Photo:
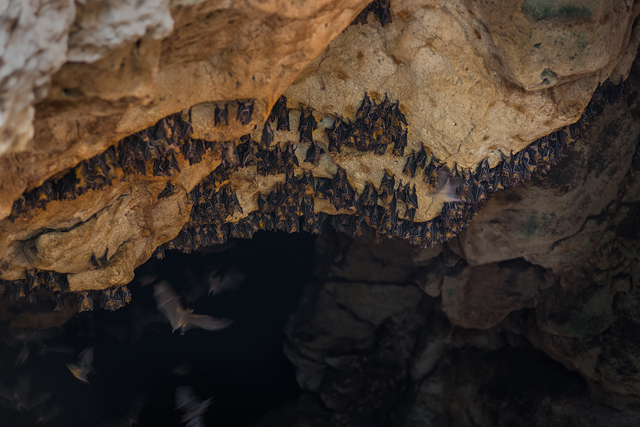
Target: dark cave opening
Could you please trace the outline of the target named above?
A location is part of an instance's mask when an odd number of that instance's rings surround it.
[[[38,407],[21,412],[0,406],[0,426],[184,426],[183,413],[176,409],[176,388],[189,385],[200,399],[213,399],[203,418],[204,425],[265,427],[276,426],[413,426],[413,417],[427,417],[433,425],[463,425],[473,412],[481,410],[485,425],[520,425],[523,420],[535,418],[537,425],[557,425],[550,421],[560,419],[567,425],[582,417],[588,406],[590,389],[584,379],[533,346],[517,327],[535,320],[535,311],[527,308],[513,311],[500,325],[486,330],[454,326],[443,310],[443,295],[431,296],[419,288],[443,275],[458,278],[467,265],[446,245],[431,249],[418,249],[401,240],[385,240],[378,246],[371,236],[355,238],[326,226],[321,236],[304,233],[256,233],[252,239],[236,239],[189,254],[170,249],[163,260],[152,259],[136,270],[136,277],[130,286],[133,302],[114,312],[101,309],[75,314],[58,335],[42,339],[47,347],[70,346],[73,354],[50,353],[41,358],[36,340],[28,341],[30,353],[22,365],[14,365],[24,345],[5,329],[0,352],[0,380],[11,389],[19,377],[31,376],[31,397],[42,391],[51,392],[51,398]],[[153,283],[168,280],[185,305],[196,313],[234,320],[228,328],[219,331],[191,330],[180,336],[157,309]],[[237,288],[214,296],[208,296],[207,276],[213,271],[240,270],[244,276]],[[95,374],[89,375],[89,386],[74,378],[64,364],[75,362],[80,351],[93,346]],[[502,262],[488,272],[495,275],[504,270],[520,274],[533,267],[527,262],[517,259]],[[305,365],[315,351],[322,372]],[[50,421],[38,423],[37,418],[63,407]],[[611,408],[595,405],[600,417],[611,417]],[[295,366],[303,372],[304,391],[298,384]],[[474,270],[474,286],[482,286],[482,275]],[[322,382],[317,389],[310,388],[309,378]],[[496,279],[514,287],[509,275]]]
[[[89,386],[72,377],[65,364],[75,362],[75,356],[55,353],[40,357],[34,344],[24,364],[14,369],[16,348],[3,347],[0,376],[10,388],[21,373],[30,372],[34,394],[42,389],[53,393],[49,403],[56,402],[65,408],[61,415],[48,422],[47,426],[100,425],[107,420],[123,419],[142,402],[138,426],[180,425],[181,411],[176,411],[175,392],[177,386],[189,385],[202,400],[212,397],[213,401],[204,418],[206,425],[243,426],[252,424],[268,411],[300,395],[293,366],[283,353],[284,327],[289,315],[296,307],[304,285],[311,279],[315,255],[315,236],[307,233],[277,233],[257,233],[252,240],[232,240],[221,248],[189,254],[168,251],[164,260],[151,260],[139,268],[131,285],[132,303],[114,312],[98,309],[78,314],[66,325],[64,333],[46,341],[48,346],[69,345],[76,356],[84,348],[94,346],[96,375],[89,375]],[[156,276],[156,280],[167,280],[181,297],[183,305],[198,313],[233,319],[231,326],[219,331],[189,330],[183,335],[171,332],[171,326],[157,310],[152,285],[140,286],[139,277]],[[207,296],[206,275],[213,269],[239,268],[245,277],[236,289],[213,296]],[[36,415],[0,408],[0,418],[3,426],[35,425]]]

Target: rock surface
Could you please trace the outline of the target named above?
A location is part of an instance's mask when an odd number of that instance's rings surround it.
[[[565,16],[561,5],[546,6],[547,2],[446,2],[405,1],[392,3],[394,22],[382,28],[378,22],[370,20],[368,25],[348,27],[322,54],[312,61],[285,93],[290,102],[308,105],[321,115],[354,118],[354,109],[365,91],[384,99],[385,94],[405,108],[410,126],[408,149],[418,150],[424,145],[449,166],[474,167],[487,156],[492,166],[500,161],[500,153],[517,152],[533,141],[577,120],[598,84],[611,76],[615,67],[620,66],[625,76],[636,54],[638,34],[631,34],[633,20],[640,10],[638,4],[611,2],[594,7],[583,2],[566,2],[566,8],[583,13]]]
[[[11,107],[10,114],[26,113],[3,126],[3,153],[0,158],[0,217],[7,217],[14,200],[23,192],[40,184],[47,178],[101,152],[125,136],[152,125],[161,118],[203,102],[256,98],[253,123],[236,127],[225,133],[225,139],[241,136],[256,124],[262,124],[272,105],[300,71],[335,37],[346,27],[366,4],[363,0],[330,0],[309,5],[282,1],[238,3],[213,0],[198,2],[174,2],[169,10],[167,1],[151,0],[147,2],[114,2],[118,7],[109,9],[104,2],[88,2],[78,9],[73,28],[74,11],[73,2],[58,2],[68,6],[66,27],[59,29],[59,53],[53,56],[55,62],[29,79],[52,80],[50,89],[40,94],[33,125],[36,133],[31,141],[33,88],[13,85],[15,77],[28,69],[19,64],[12,66],[2,80],[21,103]],[[57,39],[34,29],[50,27],[32,25],[20,31],[29,30],[35,39],[47,44]],[[12,34],[7,48],[25,51],[18,33]],[[43,22],[66,22],[42,15]],[[13,125],[24,129],[14,137]],[[4,27],[10,29],[12,21],[7,20]],[[62,66],[68,53],[71,60]],[[173,18],[173,31],[166,37],[170,29]],[[70,30],[70,37],[67,51],[67,35]]]
[[[18,194],[100,152],[121,138],[175,112],[191,106],[184,114],[193,124],[193,136],[213,140],[230,140],[250,131],[255,139],[260,139],[260,127],[277,97],[285,90],[291,112],[291,132],[278,132],[274,142],[296,142],[301,105],[313,108],[319,125],[313,137],[325,150],[316,165],[302,162],[300,171],[313,171],[315,177],[332,177],[339,166],[346,170],[351,184],[360,192],[368,182],[378,183],[386,170],[399,177],[407,160],[346,149],[329,157],[326,130],[337,115],[352,119],[365,91],[380,103],[385,92],[391,100],[399,100],[409,122],[409,151],[423,147],[450,165],[470,167],[487,156],[494,165],[502,152],[518,151],[534,139],[578,119],[597,84],[618,72],[625,76],[639,40],[628,24],[638,12],[637,7],[604,5],[580,17],[545,16],[526,27],[528,34],[573,41],[564,45],[541,42],[540,56],[516,70],[510,68],[515,50],[505,44],[505,35],[520,31],[525,13],[518,9],[517,19],[496,36],[497,27],[506,25],[486,6],[448,3],[444,6],[414,1],[391,3],[391,22],[382,27],[380,21],[370,14],[367,23],[346,27],[365,4],[357,1],[330,1],[310,7],[279,2],[230,4],[213,1],[186,3],[149,0],[143,3],[117,2],[113,4],[86,2],[68,13],[75,16],[69,31],[68,49],[56,57],[70,59],[53,76],[49,92],[36,106],[35,138],[20,151],[11,143],[0,157],[0,218],[8,215]],[[128,282],[135,267],[145,261],[159,244],[176,236],[186,221],[184,211],[191,209],[185,198],[173,198],[182,214],[165,216],[156,211],[164,202],[148,197],[132,197],[128,203],[114,205],[109,201],[128,199],[129,194],[156,193],[167,181],[143,177],[126,177],[125,184],[69,202],[49,204],[46,215],[15,223],[2,220],[4,279],[20,278],[25,268],[49,269],[70,274],[71,289],[98,289]],[[263,179],[251,168],[244,168],[230,178],[244,212],[231,218],[235,221],[257,208],[257,194],[272,191],[285,175]],[[215,108],[221,101],[255,99],[252,121],[245,125],[232,120],[229,127],[213,127]],[[593,27],[598,29],[593,46],[580,52],[600,58],[587,69],[565,70],[569,53],[583,33]],[[429,199],[430,188],[419,175],[405,181],[416,186],[419,207],[414,220],[423,222],[439,214],[442,204]],[[191,167],[180,161],[182,173],[178,181],[186,193],[218,165],[218,153],[205,166]],[[95,272],[87,261],[98,248],[88,236],[102,236],[116,256],[107,270]],[[529,78],[554,51],[559,78],[534,92]],[[101,213],[100,232],[90,223],[69,234],[58,226],[80,219],[78,211],[85,220]],[[138,220],[120,222],[111,230],[105,229],[106,218],[128,217]],[[606,32],[594,23],[596,18],[605,14],[613,31]],[[41,73],[45,81],[62,63],[53,64]],[[303,159],[309,145],[297,144],[296,157]],[[319,205],[316,210],[336,214],[335,208]],[[20,41],[12,39],[8,47],[19,48]],[[493,67],[496,57],[505,67]],[[603,52],[600,45],[616,46]],[[581,32],[568,33],[578,25]],[[53,245],[67,250],[49,250]],[[234,102],[229,115],[235,116]],[[62,38],[68,27],[60,28]]]
[[[556,171],[494,196],[476,218],[470,228],[453,241],[429,250],[416,249],[401,242],[385,250],[366,240],[324,234],[319,241],[318,282],[307,287],[306,295],[288,325],[285,351],[296,367],[301,387],[319,396],[325,408],[323,417],[347,425],[457,426],[534,425],[635,425],[639,419],[640,389],[637,330],[640,325],[638,310],[638,228],[640,128],[637,94],[631,94],[612,107],[607,107],[595,123],[588,139],[577,144],[572,156],[564,160]],[[392,302],[410,289],[412,281],[425,291],[423,298],[401,297],[406,305],[398,312],[392,304],[377,312],[387,320],[366,323],[359,302],[376,296],[378,268],[387,285],[385,300]],[[293,420],[313,424],[318,408],[303,405],[281,410]],[[353,290],[368,284],[370,289],[353,295]],[[530,225],[532,216],[547,220]],[[364,408],[381,408],[372,416]],[[375,374],[384,367],[386,376]],[[341,319],[336,323],[327,323],[327,319]]]

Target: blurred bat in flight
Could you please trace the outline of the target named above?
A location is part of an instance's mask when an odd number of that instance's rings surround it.
[[[216,330],[225,328],[233,321],[229,319],[219,319],[204,315],[193,314],[193,309],[184,309],[178,296],[168,282],[162,281],[154,286],[154,295],[159,311],[167,317],[173,329],[172,333],[179,329],[183,335],[185,331],[194,328],[201,328],[207,330]]]
[[[0,400],[4,405],[21,412],[24,410],[30,410],[46,402],[50,398],[51,394],[50,392],[44,392],[36,394],[32,399],[29,399],[29,393],[31,389],[31,382],[29,376],[22,376],[17,379],[16,384],[13,389],[9,389],[7,386],[0,382],[0,396],[8,401],[9,405],[4,401]]]
[[[66,365],[73,375],[75,377],[84,383],[89,384],[88,375],[95,372],[93,368],[92,363],[94,355],[94,347],[88,347],[82,351],[79,355],[77,364],[73,364],[67,363]]]
[[[212,398],[203,401],[196,396],[192,388],[188,386],[181,386],[176,389],[176,409],[181,409],[184,413],[181,422],[187,422],[186,427],[204,427],[203,418],[205,412],[212,401]]]
[[[438,173],[438,190],[427,194],[427,196],[440,201],[444,203],[449,202],[458,202],[462,200],[456,195],[456,190],[462,185],[463,181],[462,179],[453,178],[447,168],[442,168]]]
[[[237,269],[232,267],[229,271],[224,274],[220,274],[216,271],[212,272],[208,277],[209,289],[209,295],[213,295],[237,288],[244,279],[245,277],[243,273]]]

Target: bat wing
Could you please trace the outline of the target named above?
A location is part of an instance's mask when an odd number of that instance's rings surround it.
[[[185,427],[206,427],[204,423],[203,422],[201,417],[197,417],[190,419],[189,422],[188,422]]]
[[[62,354],[72,355],[73,353],[72,349],[70,346],[66,346],[62,345],[63,346],[57,346],[51,347],[49,348],[49,352],[56,352]]]
[[[178,296],[167,281],[162,281],[154,286],[154,295],[159,311],[168,319],[172,326],[174,331],[180,327],[184,317],[185,317],[185,311]]]
[[[36,425],[42,425],[47,423],[51,420],[59,416],[63,411],[63,407],[59,405],[55,404],[50,407],[45,409],[41,408],[36,409],[37,416],[37,420]]]
[[[73,364],[67,363],[66,365],[74,377],[87,384],[89,384],[88,377],[88,369],[77,366]]]
[[[78,365],[82,367],[91,367],[94,355],[94,347],[89,347],[85,349],[79,354],[78,363]]]
[[[216,275],[212,275],[209,280],[209,294],[214,295],[225,291],[234,289],[238,287],[245,277],[243,273],[237,269],[233,268],[222,276]]]
[[[219,292],[221,287],[222,277],[218,275],[217,276],[217,272],[214,272],[214,273],[210,275],[208,280],[209,284],[209,295],[214,295]]]
[[[201,328],[209,331],[222,329],[228,326],[232,323],[232,319],[221,319],[215,318],[205,315],[200,315],[188,313],[185,315],[185,319],[183,327],[183,331],[194,328]]]
[[[189,414],[198,409],[201,402],[194,392],[192,388],[188,386],[181,386],[176,389],[176,409],[180,409],[187,414]]]
[[[15,365],[13,366],[17,367],[22,365],[27,359],[29,355],[29,348],[27,344],[25,343],[23,347],[18,354],[16,358]]]
[[[9,401],[9,402],[13,403],[15,396],[14,394],[4,383],[0,382],[0,397],[2,397]]]
[[[43,404],[51,397],[52,393],[50,392],[43,392],[35,395],[33,399],[30,400],[27,406],[28,409],[31,409]]]
[[[227,272],[224,276],[221,282],[221,286],[219,292],[230,290],[237,288],[240,284],[245,278],[245,276],[239,269],[233,268]]]
[[[30,375],[22,377],[18,377],[15,388],[15,396],[22,405],[26,405],[29,400],[28,398],[31,387],[31,379]]]

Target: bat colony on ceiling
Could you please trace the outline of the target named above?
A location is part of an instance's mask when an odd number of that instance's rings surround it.
[[[502,161],[492,168],[486,159],[474,170],[449,168],[423,147],[407,155],[402,173],[407,180],[421,173],[424,181],[435,190],[428,196],[443,201],[442,214],[427,222],[414,222],[415,213],[419,209],[416,188],[402,183],[402,178],[386,172],[379,185],[367,182],[362,192],[357,192],[350,184],[345,170],[339,167],[334,178],[315,178],[311,172],[294,173],[299,161],[294,151],[294,143],[272,144],[275,135],[269,123],[275,122],[276,131],[289,131],[289,110],[284,95],[276,102],[265,124],[259,141],[253,140],[249,133],[236,141],[207,141],[191,138],[191,124],[176,114],[161,119],[156,125],[127,137],[101,154],[84,161],[58,180],[51,179],[25,194],[13,204],[11,220],[28,219],[53,200],[67,200],[81,196],[90,190],[99,191],[113,184],[113,180],[127,175],[148,176],[172,176],[180,171],[180,156],[191,165],[201,162],[206,151],[219,151],[222,163],[187,195],[192,206],[190,218],[176,238],[159,246],[154,253],[157,258],[163,258],[166,250],[176,249],[188,253],[209,246],[224,243],[229,238],[251,238],[256,231],[277,230],[292,233],[302,230],[316,234],[321,234],[325,213],[315,213],[314,202],[319,199],[327,200],[337,209],[349,212],[332,216],[331,223],[336,230],[356,236],[372,234],[377,242],[392,238],[401,238],[416,246],[429,247],[448,240],[466,228],[491,194],[547,171],[567,154],[567,149],[587,131],[597,110],[618,100],[626,91],[626,83],[616,86],[607,82],[597,89],[579,121],[535,141],[520,152],[502,156]],[[303,161],[316,164],[325,147],[332,155],[346,148],[382,155],[389,153],[404,158],[408,128],[406,119],[397,102],[392,102],[387,98],[378,105],[365,94],[354,120],[335,119],[332,127],[325,129],[328,139],[327,147],[312,139],[318,122],[311,111],[302,108],[298,127],[299,143],[310,144]],[[64,309],[68,285],[64,274],[33,269],[25,271],[25,279],[12,281],[0,280],[0,295],[12,299],[26,298],[34,302],[38,289],[57,302],[56,310]],[[229,183],[229,175],[240,168],[254,166],[261,175],[283,174],[285,180],[268,194],[258,194],[258,209],[233,224],[226,219],[242,210],[235,192]],[[78,311],[92,310],[94,299],[106,310],[116,310],[130,301],[131,294],[125,285],[98,291],[84,291],[76,295]],[[245,125],[250,123],[254,100],[240,100],[235,120]],[[228,110],[226,105],[215,108],[214,123],[218,126],[228,125]],[[106,247],[103,256],[91,255],[91,268],[103,268],[109,264],[109,251]],[[158,195],[158,199],[170,198],[176,187],[169,181]]]

